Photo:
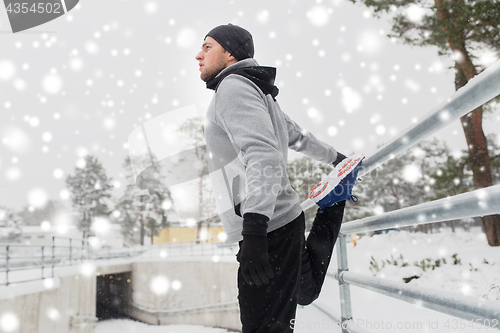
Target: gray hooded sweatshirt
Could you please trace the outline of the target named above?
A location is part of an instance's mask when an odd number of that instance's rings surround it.
[[[282,111],[278,103],[270,93],[265,94],[253,80],[238,74],[226,74],[230,71],[251,66],[259,66],[255,59],[249,58],[240,61],[224,69],[216,78],[226,75],[218,84],[206,115],[205,136],[210,159],[209,164],[210,178],[216,200],[217,210],[223,224],[227,239],[226,243],[233,243],[242,239],[242,233],[261,235],[279,228],[290,222],[302,213],[298,195],[290,185],[286,168],[289,148],[322,162],[331,164],[337,157],[336,150],[296,124],[287,114]],[[274,76],[267,81],[274,85]],[[243,227],[244,217],[246,232]]]

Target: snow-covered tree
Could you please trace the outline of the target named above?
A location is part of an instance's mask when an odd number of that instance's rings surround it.
[[[110,214],[107,200],[111,197],[110,191],[113,187],[110,183],[112,178],[108,178],[104,169],[96,157],[89,155],[84,157],[85,166],[81,168],[79,167],[75,168],[75,176],[69,175],[66,179],[66,184],[71,195],[72,206],[78,212],[79,218],[78,228],[83,232],[84,238],[89,237],[90,227],[94,217],[101,216],[106,216]]]
[[[66,206],[62,201],[54,200],[48,200],[46,204],[42,207],[38,207],[33,209],[26,207],[19,213],[23,225],[32,226],[40,226],[41,222],[45,220],[49,221],[53,221],[56,216],[62,212],[67,210]]]
[[[365,175],[362,182],[358,182],[356,186],[356,194],[360,199],[357,205],[363,207],[368,207],[374,214],[396,210],[406,207],[417,205],[431,200],[434,197],[433,186],[436,180],[430,176],[435,174],[441,165],[445,162],[448,155],[448,149],[444,143],[434,139],[431,141],[423,141],[403,154],[395,157],[380,167],[374,170],[369,174]],[[418,226],[414,229],[421,231],[426,231],[430,228],[432,231],[432,225],[427,225],[423,226]]]
[[[13,242],[19,240],[20,234],[21,236],[21,231],[20,227],[21,219],[17,213],[6,207],[0,206],[0,240],[8,242]]]
[[[333,168],[333,166],[318,161],[306,156],[289,162],[287,166],[287,173],[292,187],[298,194],[300,198],[300,203],[309,198],[308,197],[309,191],[325,176],[331,172]],[[317,210],[315,207],[305,211],[306,225],[306,230],[309,230],[312,225]]]
[[[120,213],[118,220],[121,224],[124,237],[133,243],[139,243],[144,246],[144,238],[146,234],[152,238],[158,234],[159,230],[168,226],[167,214],[172,206],[172,201],[167,187],[163,185],[159,168],[154,165],[143,171],[138,179],[139,184],[135,181],[132,169],[130,157],[127,156],[123,164],[126,171],[127,186],[123,195],[118,201],[116,208]]]
[[[208,164],[208,150],[207,152],[204,136],[204,123],[202,117],[195,117],[189,119],[180,125],[178,130],[188,136],[191,141],[190,144],[195,147],[196,163],[193,167],[197,169],[198,181],[198,192],[197,233],[197,239],[201,238],[201,231],[203,223],[208,229],[211,223],[219,220],[215,204],[215,200],[211,197],[210,192],[211,185],[206,181],[210,177],[206,177],[209,171]],[[181,158],[180,165],[184,162]]]
[[[478,54],[486,50],[500,51],[500,2],[496,0],[488,1],[462,0],[451,1],[441,0],[428,1],[420,0],[350,0],[354,2],[360,2],[373,9],[376,16],[384,12],[393,13],[392,28],[393,34],[388,37],[400,38],[407,44],[419,46],[437,46],[440,55],[451,57],[455,63],[455,89],[457,90],[464,86],[475,76],[485,68],[478,63]],[[493,180],[490,157],[488,151],[488,142],[482,128],[483,112],[482,105],[460,119],[466,139],[472,168],[474,188],[483,188],[493,185]],[[500,246],[500,214],[482,217],[483,226],[490,246]]]

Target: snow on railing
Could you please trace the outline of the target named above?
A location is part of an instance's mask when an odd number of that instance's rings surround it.
[[[353,324],[350,291],[350,285],[354,285],[421,306],[468,320],[469,319],[500,322],[500,305],[496,302],[421,287],[409,286],[399,283],[353,273],[348,271],[346,236],[352,233],[437,222],[460,218],[482,216],[500,213],[500,184],[451,197],[430,202],[346,223],[342,225],[337,243],[338,272],[335,276],[339,282],[341,309],[340,325],[343,332],[361,332]],[[500,61],[499,60],[471,80],[444,102],[432,110],[422,118],[364,160],[358,173],[360,177],[370,172],[461,117],[472,111],[500,94]],[[316,205],[309,199],[302,203],[302,209],[306,210]]]

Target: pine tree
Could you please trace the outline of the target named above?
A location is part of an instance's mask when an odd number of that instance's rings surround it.
[[[108,192],[114,187],[110,184],[111,179],[106,176],[105,170],[95,157],[88,155],[84,157],[85,165],[83,168],[75,168],[75,176],[69,175],[66,180],[66,184],[71,195],[71,199],[73,207],[78,213],[80,218],[77,227],[83,232],[84,238],[89,237],[91,224],[96,216],[106,216],[110,214],[110,210],[106,201],[112,195]]]
[[[360,2],[374,10],[374,14],[379,17],[384,12],[394,12],[392,27],[393,34],[388,36],[401,39],[407,44],[419,46],[437,46],[439,54],[451,57],[455,62],[455,90],[462,87],[484,68],[474,63],[476,52],[486,49],[500,50],[500,1],[496,0],[483,1],[467,0],[436,0],[432,1],[412,0],[350,0],[354,2]],[[466,139],[472,168],[473,182],[475,188],[484,188],[493,184],[490,157],[488,153],[488,143],[483,131],[482,124],[484,110],[482,105],[460,119]],[[494,246],[500,246],[500,214],[481,217],[489,245]],[[408,17],[407,10],[421,12],[420,18]]]
[[[117,203],[116,208],[120,213],[118,220],[121,224],[124,237],[134,243],[138,242],[143,245],[146,234],[152,238],[157,235],[160,229],[168,226],[167,214],[170,209],[172,201],[168,189],[162,184],[160,170],[152,166],[142,172],[141,177],[137,179],[141,184],[136,184],[132,169],[130,157],[127,156],[123,164],[126,171],[127,186],[124,193]],[[135,231],[139,229],[139,234]]]
[[[21,222],[21,218],[15,212],[8,208],[0,206],[0,238],[8,242],[14,242],[20,240],[21,231],[20,226]]]
[[[431,200],[435,196],[432,186],[436,180],[430,176],[436,173],[438,169],[446,159],[448,155],[448,147],[443,143],[434,138],[432,141],[426,140],[421,142],[403,154],[397,156],[378,168],[363,177],[363,181],[357,183],[355,187],[355,195],[361,198],[355,206],[365,207],[369,208],[373,213],[387,212],[403,208],[420,204]],[[408,229],[419,231],[432,231],[433,225],[419,225]]]

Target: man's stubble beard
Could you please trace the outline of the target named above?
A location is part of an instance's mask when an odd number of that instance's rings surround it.
[[[217,63],[213,66],[209,68],[206,68],[204,72],[200,74],[200,78],[205,82],[207,82],[215,78],[226,66],[223,59],[221,58],[220,58],[218,63]]]

